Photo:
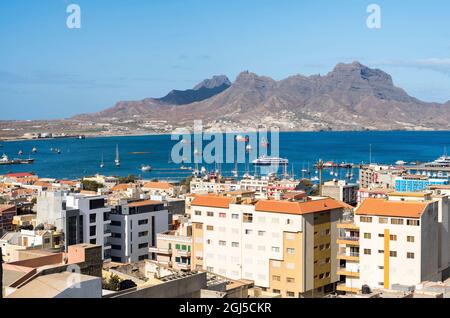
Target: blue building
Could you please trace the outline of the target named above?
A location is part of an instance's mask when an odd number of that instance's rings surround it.
[[[401,192],[419,192],[425,190],[432,185],[448,185],[449,183],[448,179],[431,179],[427,177],[421,176],[409,176],[407,177],[397,177],[395,180],[395,187],[396,191]]]

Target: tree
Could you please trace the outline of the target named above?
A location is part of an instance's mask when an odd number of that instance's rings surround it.
[[[129,175],[126,177],[120,177],[118,178],[119,182],[119,184],[123,184],[134,183],[137,179],[138,178],[134,175]]]
[[[103,288],[107,290],[114,291],[118,291],[120,290],[120,286],[121,280],[118,275],[112,274],[109,278],[109,280],[104,279],[103,282]]]
[[[95,181],[87,180],[82,180],[81,185],[82,183],[82,189],[88,191],[92,191],[96,192],[99,190],[97,189],[103,188],[103,184],[101,184]]]

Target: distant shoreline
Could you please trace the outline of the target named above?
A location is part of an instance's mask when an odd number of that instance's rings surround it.
[[[279,133],[350,133],[377,132],[450,132],[450,130],[442,130],[438,129],[432,130],[406,130],[397,129],[393,130],[321,130],[309,131],[287,130],[280,130]],[[126,134],[96,135],[84,135],[85,139],[104,138],[131,137],[156,136],[170,136],[172,133],[155,133],[150,132],[148,133],[138,133]],[[16,138],[12,137],[7,139],[0,138],[0,142],[7,143],[12,142],[35,141],[42,141],[64,139],[76,139],[78,138],[70,136],[72,137],[42,138],[36,139]],[[245,134],[255,132],[253,131],[236,131],[227,133],[231,134]],[[223,131],[207,131],[206,133],[223,133]],[[193,131],[190,131],[190,134],[193,134]],[[179,134],[182,134],[181,130]]]

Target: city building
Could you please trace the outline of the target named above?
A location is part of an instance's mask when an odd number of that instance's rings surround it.
[[[196,196],[191,205],[193,230],[192,269],[197,270],[205,270],[235,280],[244,279],[254,281],[255,286],[280,294],[284,297],[311,297],[333,291],[338,278],[337,245],[336,241],[338,233],[337,224],[343,212],[342,204],[330,198],[309,198],[300,202],[271,200],[238,200],[232,197],[210,196]]]
[[[412,175],[406,175],[402,176],[395,177],[395,190],[399,192],[417,192],[425,190],[430,186],[437,185],[448,185],[449,183],[448,179],[438,179],[430,178],[426,176]]]
[[[360,236],[359,243],[359,284],[354,284],[360,289],[362,285],[367,285],[372,288],[390,288],[394,285],[414,286],[425,280],[439,280],[439,234],[438,201],[403,201],[376,199],[369,198],[364,201],[355,213],[355,224],[359,229]]]
[[[345,180],[333,180],[325,182],[322,186],[322,195],[330,197],[336,200],[344,202],[350,205],[357,205],[357,193],[359,186],[353,183],[349,183]]]
[[[175,230],[157,234],[157,242],[156,247],[151,247],[149,250],[150,253],[154,253],[156,256],[152,258],[160,265],[179,270],[191,271],[192,237],[192,225],[187,223],[182,223],[179,228]]]
[[[4,232],[13,230],[13,219],[17,212],[16,210],[16,206],[14,205],[0,205],[0,235]]]
[[[395,177],[399,176],[407,172],[403,167],[395,167],[387,165],[370,164],[361,166],[359,170],[359,186],[362,188],[372,189],[376,188],[389,189],[395,189]]]
[[[104,260],[109,260],[111,246],[109,240],[110,234],[109,227],[110,221],[109,216],[111,208],[106,205],[106,197],[93,194],[79,193],[77,194],[64,191],[45,191],[40,193],[37,200],[37,224],[50,224],[55,226],[64,233],[64,242],[66,251],[70,245],[85,243],[102,246]]]
[[[156,234],[168,231],[169,223],[169,219],[168,210],[164,207],[164,203],[159,201],[145,200],[144,201],[126,202],[113,208],[110,214],[111,223],[110,227],[111,233],[111,260],[115,262],[128,263],[145,260],[149,258],[149,247],[156,247]]]

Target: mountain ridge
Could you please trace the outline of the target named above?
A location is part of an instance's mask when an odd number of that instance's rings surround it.
[[[339,63],[327,75],[293,75],[279,81],[247,71],[241,72],[229,86],[225,79],[219,76],[202,82],[192,89],[198,92],[205,88],[212,95],[197,101],[193,98],[181,98],[181,102],[172,98],[173,91],[167,95],[165,100],[149,98],[139,101],[123,101],[110,108],[98,113],[76,116],[76,120],[107,120],[113,118],[125,118],[134,117],[143,120],[164,120],[173,127],[191,126],[194,119],[202,119],[208,127],[212,128],[268,126],[275,125],[284,130],[359,130],[363,129],[378,130],[406,129],[410,130],[449,129],[450,113],[450,101],[444,104],[424,102],[407,94],[405,90],[395,86],[392,76],[379,69],[372,69],[356,61],[348,64]],[[225,86],[217,90],[220,83]],[[192,90],[187,90],[184,94],[190,94]],[[177,97],[182,96],[176,92]]]

